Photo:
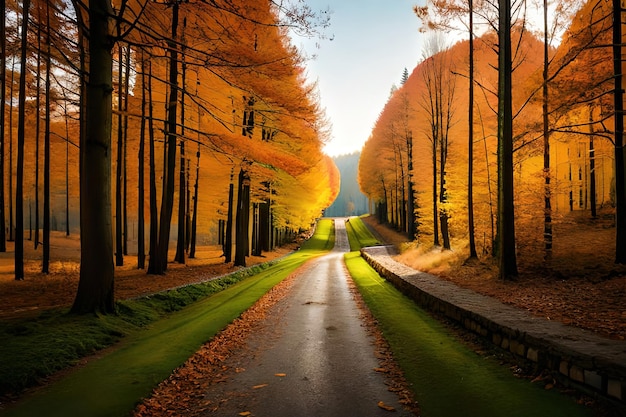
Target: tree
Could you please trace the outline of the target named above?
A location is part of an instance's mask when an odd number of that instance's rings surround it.
[[[448,191],[446,185],[446,165],[448,156],[449,140],[449,134],[453,121],[454,109],[455,83],[453,67],[446,49],[443,45],[443,40],[439,37],[432,37],[427,47],[423,73],[425,87],[423,100],[421,105],[426,112],[430,129],[429,133],[431,142],[433,182],[433,210],[434,222],[439,218],[444,249],[450,249],[450,242],[448,222],[449,214],[447,205],[448,199]],[[438,227],[434,223],[434,244],[439,246]]]
[[[0,14],[0,100],[0,126],[3,126],[0,130],[0,252],[6,252],[6,239],[5,226],[6,222],[5,209],[5,190],[4,186],[5,180],[4,168],[5,152],[5,128],[6,86],[6,36],[5,15],[6,13],[5,0],[0,0],[1,11]]]
[[[514,185],[513,176],[513,134],[512,93],[512,61],[511,38],[511,0],[499,0],[498,85],[498,203],[497,254],[500,278],[508,280],[517,276],[517,259],[515,247]]]
[[[114,15],[110,2],[106,0],[91,0],[88,7],[88,31],[85,35],[88,40],[88,78],[85,104],[87,113],[85,129],[86,135],[81,138],[80,154],[81,158],[80,166],[81,250],[81,264],[78,290],[71,311],[75,313],[101,312],[109,313],[114,311],[114,275],[111,212],[111,174],[112,82],[112,59],[113,37],[111,31],[111,20]],[[76,6],[77,14],[83,13],[80,6]]]
[[[615,262],[619,264],[626,264],[626,174],[624,140],[624,106],[623,102],[622,47],[623,40],[622,33],[622,3],[618,0],[613,0],[613,32],[612,51],[614,67],[613,69],[614,79],[614,100],[615,166],[616,224],[616,251]]]

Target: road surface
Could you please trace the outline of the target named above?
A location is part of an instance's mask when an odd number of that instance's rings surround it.
[[[206,415],[236,416],[243,412],[255,417],[308,416],[340,417],[353,416],[371,417],[380,416],[406,416],[413,415],[403,409],[396,394],[388,391],[383,375],[373,369],[380,366],[375,356],[373,339],[367,332],[360,317],[360,311],[346,282],[349,278],[343,262],[343,254],[350,249],[343,219],[336,219],[335,248],[326,255],[312,261],[303,267],[288,295],[276,305],[264,326],[251,335],[243,354],[229,359],[231,369],[238,369],[222,383],[214,385],[209,391],[206,398],[221,405],[215,413]],[[392,413],[378,406],[379,401],[396,409]]]

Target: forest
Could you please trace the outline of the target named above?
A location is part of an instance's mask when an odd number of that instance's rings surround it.
[[[613,257],[616,264],[626,264],[624,201],[623,90],[622,70],[623,14],[620,3],[602,0],[551,2],[522,6],[521,2],[432,1],[427,7],[414,8],[427,36],[422,60],[411,73],[406,70],[399,87],[394,88],[363,149],[359,169],[359,186],[372,202],[379,222],[388,224],[423,246],[460,252],[465,259],[495,257],[501,279],[514,279],[518,274],[518,262],[530,261],[549,266],[560,235],[554,232],[554,225],[577,221],[576,212],[597,221],[600,229],[609,218],[614,228]],[[462,39],[450,45],[449,38]]]
[[[360,189],[357,178],[358,174],[358,165],[360,157],[360,152],[353,152],[355,153],[346,154],[333,157],[333,160],[340,174],[340,190],[334,202],[323,212],[326,217],[338,217],[359,216],[370,212],[367,199]]]
[[[339,192],[339,173],[332,160],[321,151],[328,136],[329,125],[319,104],[316,86],[305,78],[306,58],[290,43],[289,30],[308,36],[320,36],[329,16],[312,10],[302,2],[222,0],[208,2],[76,1],[2,0],[2,25],[0,141],[0,223],[0,251],[7,252],[7,242],[14,242],[14,279],[25,280],[25,245],[32,245],[42,253],[41,270],[46,274],[50,263],[50,231],[80,235],[80,280],[72,311],[78,313],[97,311],[106,313],[114,310],[114,270],[124,264],[124,255],[137,253],[137,266],[152,275],[167,273],[169,245],[176,248],[174,262],[185,263],[185,257],[193,258],[196,244],[221,244],[225,263],[246,266],[246,257],[273,249],[310,227]]]

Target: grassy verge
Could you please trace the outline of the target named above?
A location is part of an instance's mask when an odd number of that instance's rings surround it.
[[[381,277],[361,258],[358,252],[350,252],[345,258],[348,269],[371,312],[376,318],[383,334],[390,345],[395,357],[411,386],[424,416],[446,417],[450,416],[511,417],[559,417],[590,416],[590,410],[576,404],[571,398],[516,377],[494,360],[478,355],[461,342],[445,327]],[[350,223],[354,226],[358,222],[351,219]]]
[[[11,363],[32,360],[48,363],[67,363],[77,359],[81,350],[89,352],[117,341],[122,338],[109,353],[73,371],[69,375],[29,396],[0,414],[4,416],[127,416],[139,399],[150,394],[153,387],[168,376],[204,343],[237,317],[265,293],[306,261],[332,248],[334,237],[331,220],[323,220],[318,225],[315,235],[297,252],[250,277],[224,277],[211,296],[207,296],[206,284],[195,285],[139,300],[120,302],[118,316],[76,317],[55,313],[44,322],[19,324],[24,329],[21,335],[14,334],[1,346],[10,357],[1,356],[3,378],[11,378],[4,374]],[[43,361],[39,355],[52,355]],[[58,346],[48,351],[46,345]]]
[[[348,233],[350,248],[353,252],[363,247],[373,246],[381,244],[371,233],[365,224],[361,220],[360,218],[353,217],[346,221],[346,229]]]

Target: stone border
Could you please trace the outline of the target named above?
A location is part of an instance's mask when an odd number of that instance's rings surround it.
[[[521,358],[536,363],[540,369],[547,369],[558,375],[569,385],[586,393],[594,393],[626,407],[626,342],[604,338],[588,331],[532,315],[524,310],[504,304],[498,300],[461,287],[432,275],[418,271],[394,260],[393,256],[397,253],[393,246],[378,246],[361,249],[361,256],[382,276],[421,306],[437,314],[442,314],[501,348],[509,351]]]

